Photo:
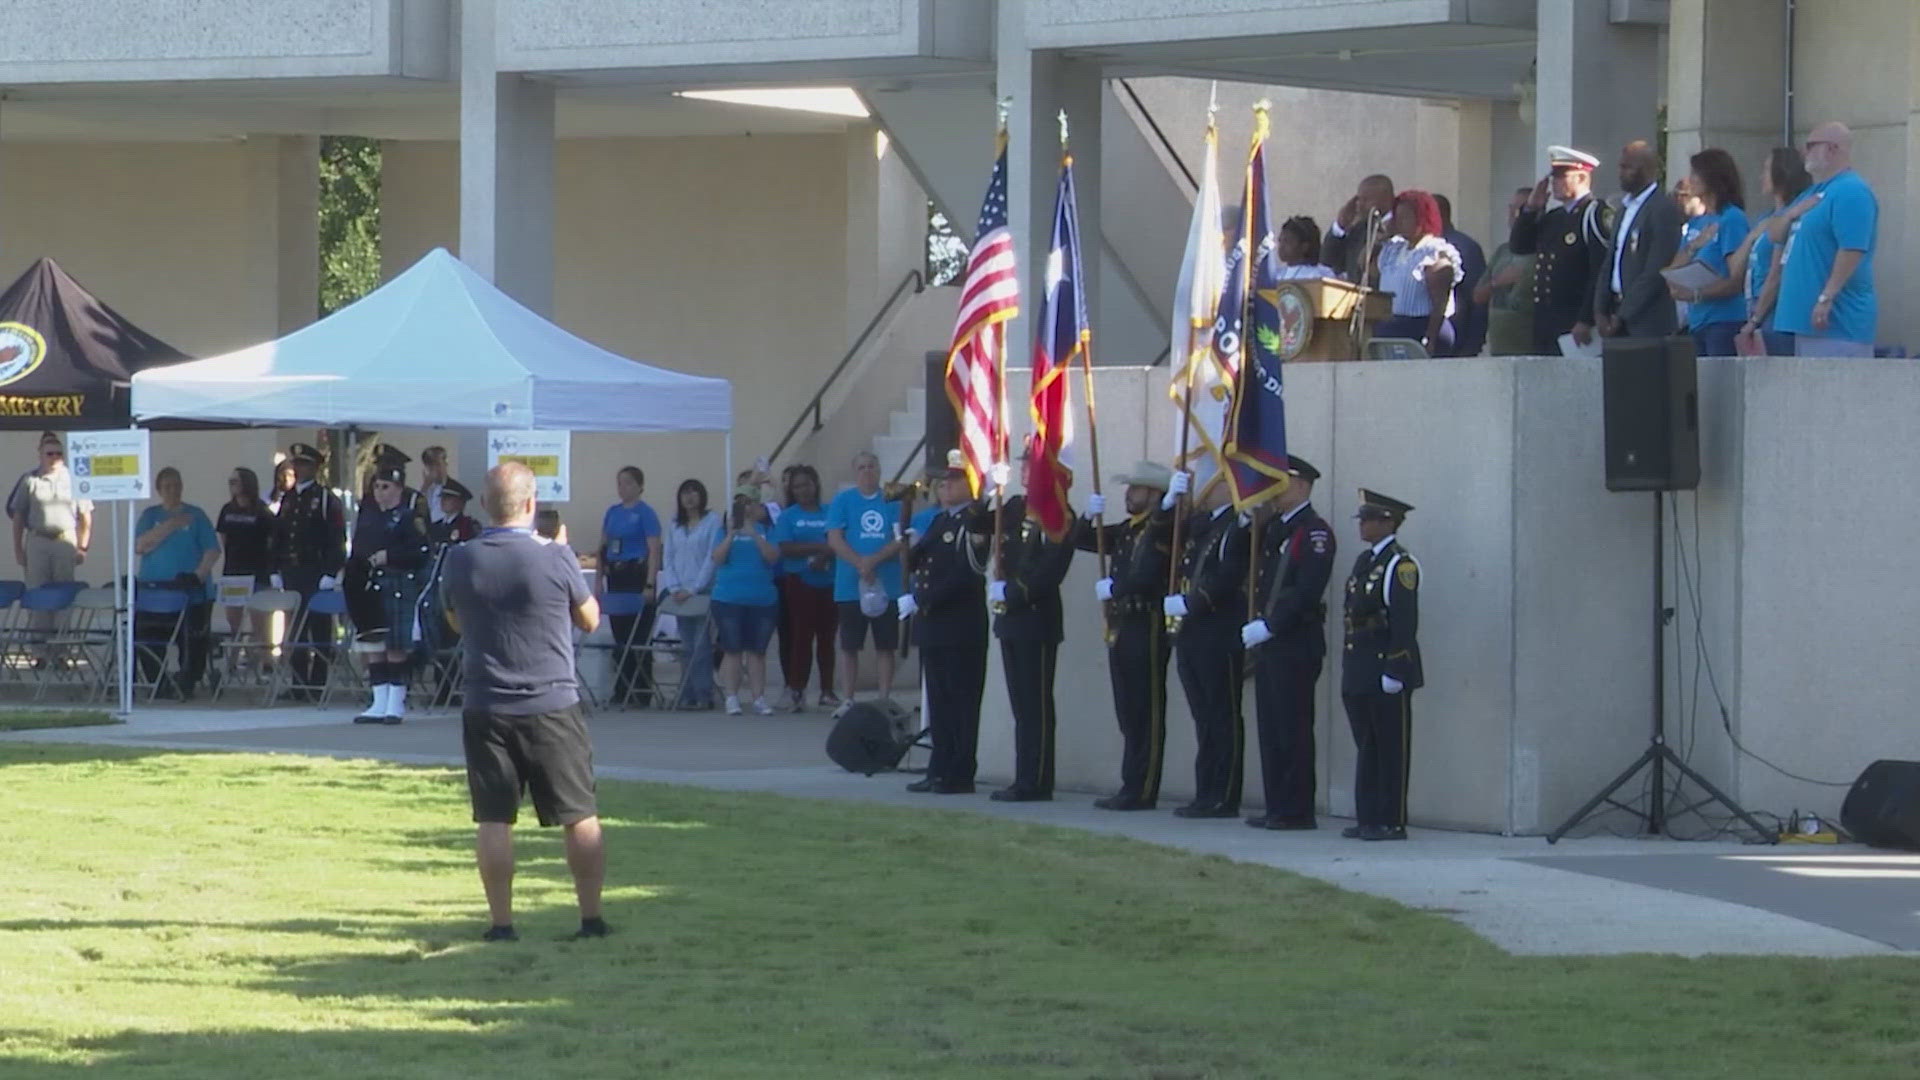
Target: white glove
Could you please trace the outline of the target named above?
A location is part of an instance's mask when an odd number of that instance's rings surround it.
[[[917,546],[921,535],[921,530],[910,528],[905,531],[904,537],[906,542],[909,547]]]
[[[898,618],[903,622],[918,611],[917,603],[911,594],[904,594],[897,599],[897,608]]]
[[[330,591],[337,587],[338,583],[337,578],[331,575],[323,575],[318,582],[318,589],[321,591]]]
[[[1010,466],[1004,462],[999,462],[992,465],[988,471],[991,492],[1004,492],[1010,480]]]
[[[1398,694],[1404,689],[1404,685],[1401,681],[1383,673],[1381,677],[1381,690],[1387,694]]]
[[[1251,526],[1253,519],[1251,512],[1242,512],[1238,517],[1238,524],[1243,528]]]
[[[1251,648],[1270,640],[1274,636],[1264,619],[1256,619],[1243,625],[1241,632],[1241,639],[1245,648]]]
[[[282,575],[274,573],[269,576],[270,587],[275,590],[280,590],[284,589],[284,583]]]
[[[1005,603],[1007,599],[1007,582],[999,580],[995,580],[988,583],[988,598],[991,603]]]
[[[1161,501],[1161,509],[1170,510],[1176,506],[1181,496],[1189,490],[1191,479],[1191,474],[1185,471],[1177,471],[1172,474],[1169,488]]]
[[[1183,595],[1176,594],[1165,597],[1163,603],[1163,610],[1165,615],[1171,617],[1184,617],[1189,612]]]
[[[1084,516],[1089,519],[1097,520],[1103,517],[1106,506],[1104,495],[1096,492],[1088,495]]]
[[[1097,599],[1103,602],[1113,600],[1113,580],[1109,577],[1097,580],[1094,584],[1094,591]]]

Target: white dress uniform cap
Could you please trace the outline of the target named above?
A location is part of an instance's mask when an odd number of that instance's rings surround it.
[[[1558,145],[1551,145],[1547,148],[1549,167],[1572,167],[1592,171],[1601,163],[1596,156],[1574,148]]]

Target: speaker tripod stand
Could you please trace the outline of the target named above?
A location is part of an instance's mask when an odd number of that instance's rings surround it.
[[[1656,490],[1653,554],[1653,688],[1651,729],[1647,749],[1610,783],[1545,838],[1552,845],[1605,804],[1644,820],[1647,834],[1666,834],[1670,819],[1717,803],[1745,824],[1765,843],[1778,843],[1778,832],[1767,828],[1681,758],[1665,740],[1665,676],[1664,653],[1665,630],[1672,614],[1664,602],[1664,492]],[[1706,793],[1706,797],[1671,812],[1667,806],[1666,771],[1668,767]],[[1647,808],[1641,811],[1612,797],[1644,770],[1650,770],[1650,788]]]

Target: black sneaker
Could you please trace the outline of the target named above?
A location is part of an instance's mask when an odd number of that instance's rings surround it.
[[[582,940],[607,937],[610,931],[608,926],[602,917],[582,919],[579,929],[572,936],[572,940]]]
[[[482,936],[482,940],[488,942],[517,941],[520,937],[512,924],[491,926]]]

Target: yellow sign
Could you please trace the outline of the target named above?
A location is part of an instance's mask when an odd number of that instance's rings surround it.
[[[138,475],[140,471],[140,457],[134,454],[114,454],[91,456],[91,475],[95,477],[117,477]]]
[[[560,469],[560,458],[556,455],[533,455],[503,454],[497,459],[501,462],[515,462],[523,464],[536,476],[558,476]]]
[[[81,417],[86,397],[82,394],[65,395],[17,396],[0,396],[0,416]]]

